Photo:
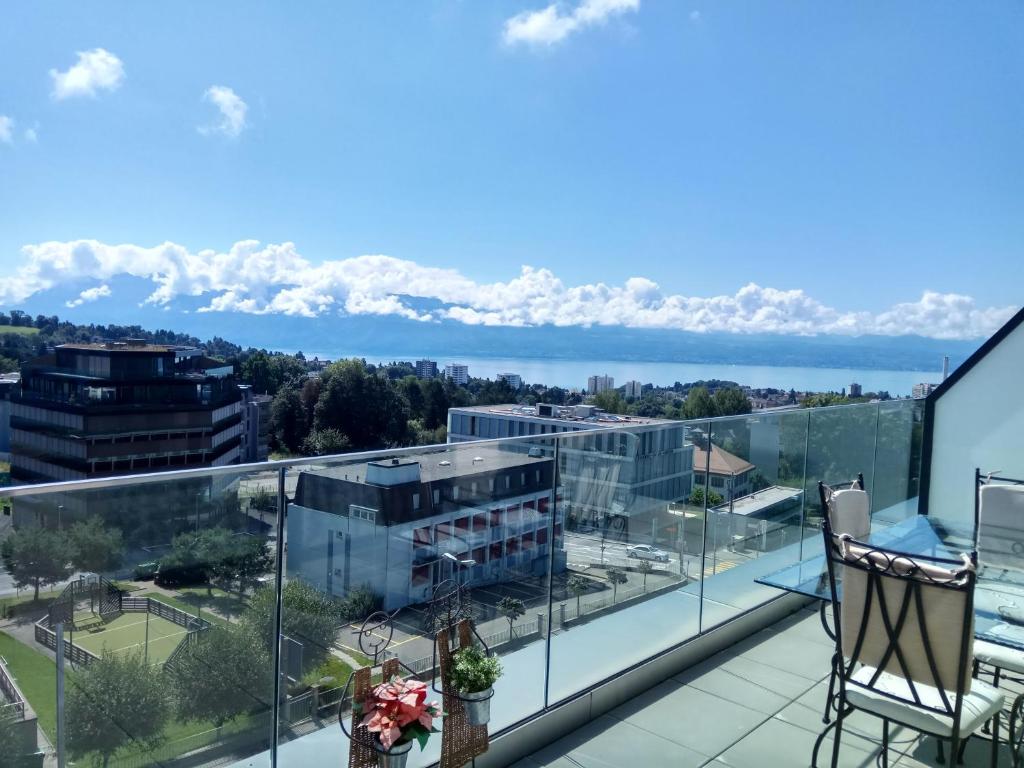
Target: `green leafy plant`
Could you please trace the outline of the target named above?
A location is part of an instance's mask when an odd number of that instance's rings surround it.
[[[458,651],[454,654],[451,672],[451,683],[457,691],[464,693],[474,693],[488,690],[502,674],[502,667],[497,657],[487,655],[481,650],[475,646],[469,646]]]

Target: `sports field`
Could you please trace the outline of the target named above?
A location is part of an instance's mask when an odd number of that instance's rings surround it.
[[[142,612],[128,612],[103,625],[103,630],[92,632],[84,630],[74,632],[73,643],[97,655],[101,655],[105,652],[114,653],[125,653],[133,651],[143,652],[146,639],[146,626],[148,614],[148,659],[151,664],[160,663],[167,659],[177,646],[185,637],[186,629],[168,620]]]

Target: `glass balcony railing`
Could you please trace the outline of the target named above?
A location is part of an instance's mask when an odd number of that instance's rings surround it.
[[[13,525],[3,545],[8,574],[1,574],[0,703],[13,713],[0,727],[15,727],[34,716],[49,743],[24,736],[24,751],[63,752],[68,761],[124,767],[169,764],[188,754],[188,765],[253,765],[307,766],[344,761],[348,745],[338,725],[337,710],[352,669],[367,664],[373,637],[359,635],[364,618],[378,609],[392,615],[394,633],[387,651],[429,681],[433,662],[431,595],[449,579],[469,591],[477,630],[505,666],[492,703],[491,733],[519,722],[781,595],[755,580],[819,549],[817,481],[844,482],[863,471],[876,515],[896,518],[915,513],[920,474],[922,401],[891,402],[646,425],[73,483],[0,489]],[[439,758],[440,737],[410,755],[409,766],[427,766]],[[63,691],[59,701],[54,650],[64,643]]]

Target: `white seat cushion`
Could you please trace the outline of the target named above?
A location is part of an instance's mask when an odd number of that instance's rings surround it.
[[[875,692],[852,685],[846,685],[846,700],[855,707],[880,717],[895,721],[916,729],[942,737],[952,736],[952,718],[941,714],[920,709],[911,704],[894,700]],[[970,694],[964,694],[960,733],[965,736],[970,735],[1003,708],[1004,696],[999,690],[988,684],[974,679]],[[912,701],[913,697],[904,679],[884,672],[874,688]],[[919,685],[915,688],[925,705],[943,707],[937,689]],[[863,667],[853,675],[852,679],[865,685],[875,673],[875,668]],[[955,694],[947,691],[947,695],[952,705]]]
[[[1015,673],[1024,674],[1024,651],[1017,650],[1003,645],[982,640],[974,640],[974,651],[976,660]]]

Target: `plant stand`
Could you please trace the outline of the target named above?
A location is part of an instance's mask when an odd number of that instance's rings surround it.
[[[373,737],[366,727],[358,724],[353,719],[349,753],[349,768],[379,768],[378,750],[373,745]],[[364,667],[355,671],[351,680],[354,684],[353,701],[361,701],[372,689],[372,667]],[[393,676],[398,675],[401,671],[398,659],[390,659],[382,663],[382,678],[386,680]],[[344,730],[344,705],[339,709],[339,719]]]
[[[452,662],[452,652],[450,644],[450,632],[452,628],[443,628],[437,632],[436,641],[442,685],[444,718],[442,729],[442,742],[440,768],[458,768],[474,761],[475,757],[486,752],[490,746],[487,725],[473,726],[468,724],[464,703],[456,694],[450,682]],[[457,623],[459,647],[467,647],[473,643],[473,635],[470,620],[464,619]]]

